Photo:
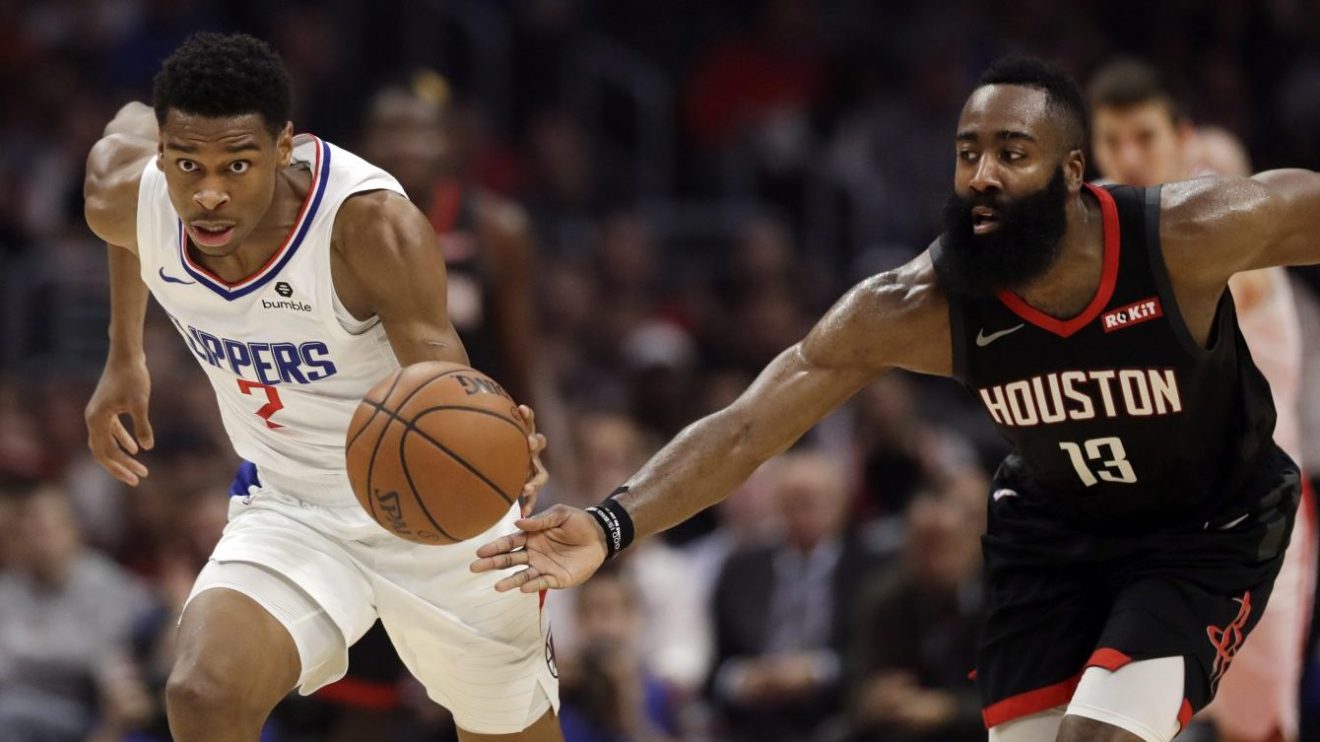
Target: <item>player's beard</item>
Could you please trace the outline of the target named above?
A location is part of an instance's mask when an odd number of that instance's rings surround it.
[[[1036,192],[1011,201],[1000,194],[975,194],[969,199],[962,198],[954,191],[950,192],[943,211],[944,231],[940,238],[943,247],[934,264],[939,285],[946,293],[976,296],[988,296],[1000,291],[1020,287],[1046,272],[1058,257],[1067,223],[1066,206],[1068,192],[1061,164],[1047,185]],[[978,206],[994,208],[999,223],[997,228],[986,234],[975,234],[972,209]]]

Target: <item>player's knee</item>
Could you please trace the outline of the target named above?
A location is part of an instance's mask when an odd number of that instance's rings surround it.
[[[172,722],[206,723],[212,721],[224,720],[228,723],[255,721],[259,726],[267,711],[252,696],[241,688],[235,676],[209,669],[204,663],[190,662],[176,662],[166,684],[166,704],[168,714]]]
[[[1104,722],[1084,717],[1068,715],[1064,719],[1060,726],[1055,742],[1145,742],[1142,738],[1120,727]]]

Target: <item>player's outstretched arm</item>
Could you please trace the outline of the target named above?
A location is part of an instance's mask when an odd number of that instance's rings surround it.
[[[825,315],[806,338],[778,356],[733,404],[690,425],[651,459],[632,479],[600,518],[619,518],[619,507],[638,538],[663,530],[720,501],[763,462],[788,448],[812,426],[882,372],[894,367],[941,375],[951,374],[951,348],[947,303],[935,284],[929,257],[924,254],[905,267],[871,278],[853,288]],[[483,546],[471,568],[476,572],[528,565],[496,585],[502,591],[517,587],[526,592],[577,585],[593,574],[610,552],[605,539],[619,536],[619,530],[598,524],[597,515],[558,505],[540,516],[519,521],[520,532]]]

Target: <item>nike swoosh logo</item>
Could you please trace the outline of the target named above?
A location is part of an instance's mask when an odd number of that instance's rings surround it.
[[[996,489],[992,495],[992,499],[996,502],[1006,497],[1017,497],[1019,493],[1011,489]]]
[[[1021,329],[1026,325],[1023,323],[1007,329],[995,332],[989,335],[984,335],[984,329],[979,330],[976,339],[976,345],[979,347],[985,347],[1002,337]]]
[[[197,282],[176,278],[165,274],[162,266],[159,270],[159,275],[162,280],[168,283],[187,285],[195,284]]]

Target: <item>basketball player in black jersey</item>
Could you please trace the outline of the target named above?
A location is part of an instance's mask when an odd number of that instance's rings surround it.
[[[1298,495],[1297,468],[1270,439],[1275,418],[1268,387],[1247,353],[1225,285],[1235,272],[1268,266],[1320,262],[1320,174],[1296,170],[1270,171],[1251,178],[1207,178],[1151,188],[1091,187],[1084,182],[1087,118],[1081,92],[1066,75],[1038,61],[1006,59],[988,70],[964,105],[952,143],[956,169],[944,234],[909,264],[861,282],[836,304],[803,341],[783,352],[736,402],[688,427],[613,496],[587,512],[558,506],[479,550],[476,571],[527,565],[500,582],[499,590],[560,588],[581,582],[636,535],[654,534],[709,506],[878,375],[893,367],[958,378],[979,399],[1015,449],[995,474],[983,544],[988,574],[988,609],[976,674],[991,740],[1161,740],[1173,738],[1190,714],[1207,704],[1267,601],[1293,522]]]
[[[532,370],[536,353],[533,311],[533,242],[528,215],[518,204],[468,182],[460,171],[448,83],[434,71],[422,70],[410,76],[405,84],[386,85],[374,95],[369,105],[360,150],[366,159],[396,176],[414,204],[430,218],[445,254],[450,314],[467,347],[472,366],[498,378],[516,400],[533,400]]]

